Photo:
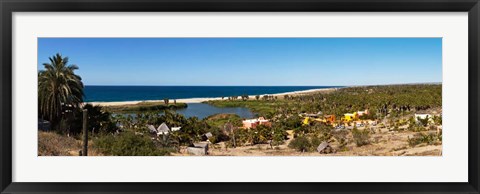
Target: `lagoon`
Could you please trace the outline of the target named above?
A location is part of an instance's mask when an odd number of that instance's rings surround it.
[[[241,107],[216,107],[208,104],[202,103],[188,103],[188,107],[184,109],[179,109],[174,112],[176,112],[183,115],[188,118],[189,117],[197,117],[200,119],[202,119],[211,115],[217,114],[224,113],[236,114],[242,118],[252,118],[256,115],[247,108]]]
[[[251,118],[253,118],[257,115],[251,111],[247,108],[241,107],[215,107],[215,106],[203,103],[187,103],[188,107],[187,108],[174,110],[173,111],[179,114],[181,114],[187,118],[194,117],[196,117],[200,119],[203,119],[209,116],[217,114],[235,114],[241,117],[246,119]],[[136,113],[126,113],[123,115],[130,115],[134,117],[136,117]],[[161,112],[160,115],[164,115],[164,112]]]

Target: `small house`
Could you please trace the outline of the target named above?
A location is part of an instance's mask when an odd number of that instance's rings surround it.
[[[370,114],[369,113],[368,109],[363,110],[365,111],[357,111],[358,116],[362,116]]]
[[[150,133],[158,134],[157,135],[157,136],[161,135],[165,135],[169,133],[170,131],[170,130],[166,124],[164,123],[162,123],[157,129],[152,125],[147,125],[147,129],[148,128]]]
[[[157,133],[157,129],[152,125],[147,125],[147,129],[148,128],[150,133],[155,133],[156,134]]]
[[[255,128],[259,125],[263,125],[266,126],[271,127],[271,122],[263,117],[260,117],[256,119],[249,119],[242,121],[243,127],[244,128],[248,129],[249,128]]]
[[[344,114],[344,116],[342,120],[346,121],[347,122],[348,122],[358,119],[358,115],[357,112],[353,112],[355,113],[348,113]]]
[[[214,135],[210,132],[206,132],[208,133],[203,134],[201,137],[203,141],[207,141],[209,138],[213,136]]]
[[[335,115],[325,115],[324,117],[326,122],[330,123],[334,123],[336,120],[336,119]]]
[[[330,144],[324,141],[317,147],[317,152],[319,152],[321,154],[326,154],[333,153],[337,152],[330,146]]]
[[[310,117],[305,117],[303,121],[302,122],[303,125],[309,125],[310,123]]]
[[[164,135],[169,133],[170,131],[170,130],[166,124],[164,123],[162,123],[157,129],[157,135]]]
[[[194,155],[207,155],[209,147],[208,146],[208,142],[198,142],[193,144],[193,147],[187,147],[187,153]]]

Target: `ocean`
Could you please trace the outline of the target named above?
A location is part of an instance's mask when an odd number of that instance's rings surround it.
[[[132,101],[155,100],[161,100],[165,98],[172,99],[204,98],[219,97],[223,97],[247,95],[254,95],[273,94],[298,91],[314,89],[332,88],[338,86],[85,86],[84,90],[85,96],[85,102],[109,102]]]

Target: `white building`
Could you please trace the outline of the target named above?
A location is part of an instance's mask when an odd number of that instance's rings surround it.
[[[417,119],[424,119],[428,118],[429,120],[429,122],[433,122],[433,116],[429,114],[415,114],[414,118],[416,119],[414,120],[418,122],[419,120]]]

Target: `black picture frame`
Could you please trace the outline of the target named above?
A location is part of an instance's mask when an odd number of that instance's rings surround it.
[[[1,61],[0,78],[0,122],[1,126],[0,135],[0,193],[103,193],[107,192],[122,193],[144,193],[148,192],[169,193],[305,193],[352,193],[357,192],[370,193],[374,192],[389,193],[479,193],[479,113],[479,53],[480,42],[479,37],[479,14],[480,8],[478,0],[144,0],[140,1],[130,0],[4,0],[0,2],[1,10],[1,48],[0,57]],[[468,112],[468,182],[464,183],[271,183],[122,183],[24,183],[12,182],[12,12],[156,12],[158,11],[167,12],[179,11],[196,12],[210,11],[215,12],[235,12],[239,11],[254,12],[264,11],[269,12],[403,12],[468,12],[468,92],[469,107]]]

